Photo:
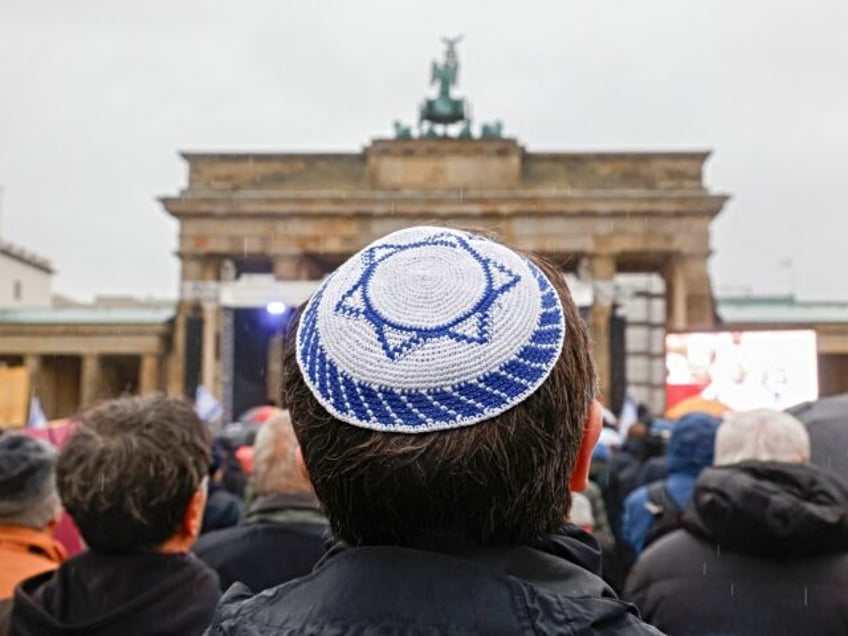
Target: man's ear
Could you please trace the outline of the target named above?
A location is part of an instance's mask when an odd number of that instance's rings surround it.
[[[310,485],[312,484],[308,469],[306,465],[300,445],[295,447],[295,461],[298,469],[301,475]]]
[[[187,506],[185,511],[181,528],[183,537],[188,541],[189,548],[194,543],[199,536],[202,526],[203,516],[207,499],[207,489],[204,487],[197,489],[194,493]]]
[[[583,426],[583,434],[574,469],[570,481],[570,489],[575,492],[582,492],[588,485],[588,478],[592,455],[602,429],[603,424],[602,407],[596,399],[592,401],[589,412]]]
[[[207,484],[205,479],[203,484],[194,492],[186,507],[180,524],[173,536],[168,539],[158,547],[157,551],[161,553],[181,553],[188,552],[195,543],[201,532],[204,511],[207,500]]]

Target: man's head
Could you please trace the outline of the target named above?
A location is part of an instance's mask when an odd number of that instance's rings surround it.
[[[0,525],[16,525],[42,530],[58,518],[61,511],[61,503],[56,491],[55,470],[57,452],[54,448],[43,442],[18,434],[7,434],[0,437]]]
[[[288,411],[284,411],[270,418],[258,431],[253,447],[253,468],[252,481],[257,494],[261,496],[291,493],[313,493],[311,485],[298,468],[296,457],[298,443],[294,433]]]
[[[442,550],[519,543],[543,536],[560,525],[570,506],[569,484],[576,490],[584,488],[591,452],[600,430],[600,407],[595,403],[596,381],[587,334],[560,271],[537,258],[521,255],[482,236],[427,226],[400,231],[379,240],[343,264],[310,299],[284,349],[284,389],[309,476],[337,537],[353,544],[390,544]]]
[[[205,480],[209,458],[209,435],[190,404],[156,395],[148,397],[128,397],[105,402],[80,415],[78,430],[71,436],[60,454],[57,467],[58,489],[66,508],[73,518],[87,544],[93,549],[105,552],[118,552],[142,550],[183,550],[189,547],[199,531],[205,499]]]
[[[727,417],[718,429],[715,442],[715,465],[733,464],[748,460],[805,463],[810,459],[810,440],[806,429],[800,421],[788,413],[765,409],[760,409],[746,412],[735,413]]]

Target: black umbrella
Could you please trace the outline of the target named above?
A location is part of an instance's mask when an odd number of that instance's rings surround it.
[[[848,393],[841,395],[826,397],[813,402],[806,402],[787,410],[806,425],[811,441],[811,462],[821,467],[831,469],[848,479]]]

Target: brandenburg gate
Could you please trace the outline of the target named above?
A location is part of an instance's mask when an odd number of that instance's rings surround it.
[[[710,225],[728,197],[708,191],[702,179],[708,152],[607,153],[531,152],[514,139],[501,137],[500,124],[483,126],[483,134],[474,138],[460,101],[450,97],[449,88],[456,79],[448,73],[456,60],[452,42],[442,67],[434,64],[434,79],[449,87],[422,106],[422,127],[414,139],[409,128],[396,123],[396,139],[376,139],[360,152],[337,154],[281,153],[185,153],[189,183],[179,194],[161,199],[166,210],[180,222],[179,249],[183,295],[178,306],[168,384],[172,394],[185,391],[187,324],[200,316],[203,328],[198,381],[217,391],[222,391],[221,306],[213,290],[224,279],[258,273],[273,276],[283,290],[287,282],[317,281],[374,239],[398,229],[417,224],[444,224],[494,232],[514,247],[544,255],[566,272],[578,272],[594,291],[588,319],[603,392],[610,392],[610,324],[613,308],[613,277],[619,272],[655,272],[665,280],[666,330],[688,330],[714,327],[715,313],[707,266],[710,249]],[[447,135],[448,124],[465,124],[457,135]]]

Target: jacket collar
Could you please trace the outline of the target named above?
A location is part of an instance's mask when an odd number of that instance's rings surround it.
[[[575,594],[615,598],[614,592],[600,577],[601,551],[596,539],[592,535],[573,525],[567,523],[554,533],[529,545],[479,548],[442,554],[409,548],[390,546],[376,546],[352,547],[340,541],[333,545],[315,567],[316,571],[326,566],[337,557],[344,558],[361,551],[394,552],[398,558],[432,560],[436,553],[443,558],[459,559],[524,581],[540,588],[559,594],[571,595]]]
[[[242,523],[246,525],[258,523],[298,523],[327,525],[327,520],[320,510],[320,505],[314,495],[303,493],[281,493],[262,496],[253,502],[246,513]]]
[[[67,557],[67,552],[64,546],[56,540],[46,531],[15,525],[0,525],[0,546],[4,545],[24,550],[37,552],[57,563],[63,562]]]

